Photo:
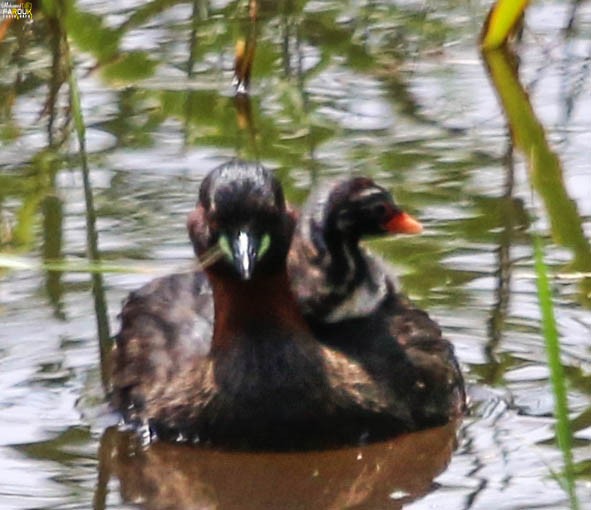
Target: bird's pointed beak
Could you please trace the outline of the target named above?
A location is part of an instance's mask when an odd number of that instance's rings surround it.
[[[417,234],[422,232],[423,228],[421,223],[409,214],[401,211],[395,214],[384,226],[387,232],[395,234],[399,233],[410,234]]]
[[[242,280],[249,280],[252,276],[258,256],[258,251],[259,243],[258,239],[249,232],[239,231],[232,241],[232,251],[234,264]]]

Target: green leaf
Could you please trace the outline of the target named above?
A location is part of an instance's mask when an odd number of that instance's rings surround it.
[[[534,235],[534,252],[537,290],[542,319],[542,328],[546,349],[554,397],[556,420],[556,436],[558,445],[563,454],[564,466],[564,475],[558,477],[569,497],[571,509],[575,510],[579,508],[575,485],[574,466],[572,450],[572,434],[568,414],[568,402],[564,368],[561,362],[559,337],[557,329],[551,290],[548,277],[547,267],[544,261],[544,250],[542,241],[539,236]]]

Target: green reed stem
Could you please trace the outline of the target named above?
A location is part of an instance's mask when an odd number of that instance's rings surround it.
[[[162,265],[139,264],[135,261],[112,263],[108,263],[101,261],[94,261],[86,259],[47,259],[42,262],[36,259],[30,257],[0,253],[0,268],[16,270],[51,271],[69,273],[140,273],[157,274],[162,272]]]
[[[547,267],[544,260],[544,248],[542,240],[538,235],[534,235],[534,252],[537,290],[542,318],[542,329],[545,342],[548,362],[550,370],[552,387],[554,395],[556,421],[556,434],[558,445],[563,454],[564,468],[564,474],[560,479],[569,497],[570,505],[572,510],[578,510],[579,506],[576,491],[572,450],[572,438],[568,412],[568,404],[565,374],[560,355],[560,346],[553,305],[552,293],[548,277]]]
[[[497,0],[493,6],[486,21],[481,34],[481,46],[485,49],[495,49],[505,44],[511,35],[523,14],[530,0]]]
[[[100,260],[100,253],[98,247],[98,233],[96,227],[96,214],[92,189],[90,181],[90,174],[85,139],[86,133],[82,110],[80,94],[67,34],[64,27],[64,46],[67,65],[70,96],[70,104],[78,141],[86,208],[87,246],[88,255],[93,263]],[[99,349],[101,364],[101,377],[104,389],[108,391],[110,384],[110,360],[111,342],[108,316],[103,277],[103,272],[91,272],[95,312],[99,342]]]

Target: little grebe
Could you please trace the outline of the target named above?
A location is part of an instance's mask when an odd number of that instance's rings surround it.
[[[391,384],[406,385],[414,419],[423,426],[445,423],[463,410],[465,403],[464,383],[451,343],[443,338],[439,326],[423,311],[413,306],[407,298],[396,290],[395,277],[383,261],[365,251],[359,244],[363,237],[402,233],[419,233],[422,229],[421,224],[398,207],[389,192],[364,176],[335,182],[310,196],[300,215],[289,254],[288,269],[291,284],[307,321],[316,337],[326,344],[340,349],[352,358],[362,362],[367,370],[387,373],[386,365],[401,358],[405,359],[407,382],[401,380],[402,375],[391,372]]]
[[[395,204],[390,193],[365,176],[336,181],[330,185],[322,186],[317,192],[311,194],[300,215],[288,260],[288,270],[293,289],[306,316],[316,321],[331,323],[367,315],[374,311],[392,290],[393,279],[382,262],[364,251],[359,245],[360,238],[400,233],[417,233],[422,231],[421,224]]]
[[[368,363],[371,356],[359,357],[320,342],[311,331],[289,286],[286,261],[295,222],[287,211],[281,186],[271,173],[262,167],[235,161],[213,170],[202,182],[197,207],[189,216],[188,229],[196,253],[202,261],[216,252],[220,255],[201,273],[163,278],[130,295],[123,308],[121,329],[115,340],[112,402],[130,424],[146,427],[159,438],[204,442],[227,447],[281,449],[334,446],[378,439],[429,426],[417,420],[414,397],[415,371],[399,348],[391,348],[387,362]],[[212,292],[213,298],[213,333],[210,328]]]

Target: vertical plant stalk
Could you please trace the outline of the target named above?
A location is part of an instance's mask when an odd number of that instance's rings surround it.
[[[486,50],[498,48],[506,44],[508,39],[515,31],[530,0],[498,0],[491,9],[486,20],[480,37],[481,41],[481,47]]]
[[[113,462],[117,455],[116,448],[116,439],[117,431],[111,427],[104,432],[101,438],[97,454],[98,458],[97,475],[97,481],[94,493],[92,510],[105,510],[107,507],[107,499],[109,491],[108,485],[113,472]]]
[[[236,113],[236,122],[238,129],[237,145],[236,149],[239,154],[242,144],[241,133],[245,132],[247,136],[247,151],[253,154],[255,159],[259,159],[256,127],[254,121],[249,91],[253,64],[255,56],[258,33],[257,25],[258,5],[257,0],[248,0],[248,20],[246,25],[240,28],[242,33],[236,40],[233,85],[235,86],[234,105]]]
[[[565,187],[560,160],[548,144],[543,126],[538,120],[518,77],[516,61],[505,47],[497,50],[482,52],[488,71],[506,116],[515,147],[521,151],[528,164],[530,181],[545,206],[553,239],[557,244],[570,248],[574,256],[572,267],[583,270],[591,264],[590,247],[582,229],[582,220],[576,208],[576,203],[569,198]],[[560,349],[549,282],[543,254],[543,246],[537,235],[534,235],[533,244],[539,301],[542,318],[542,325],[555,402],[556,424],[556,438],[564,459],[564,475],[560,479],[568,495],[572,510],[579,509],[576,491],[572,451],[572,437],[568,415],[568,405],[564,371],[560,357]],[[583,279],[582,299],[586,302],[587,298]]]
[[[555,413],[557,421],[556,426],[556,434],[558,445],[563,454],[564,470],[563,485],[569,497],[571,509],[575,510],[579,509],[575,483],[572,449],[572,439],[568,413],[568,403],[564,369],[561,362],[559,338],[556,324],[551,290],[548,278],[547,269],[544,259],[544,250],[542,240],[536,233],[533,238],[537,293],[542,317],[542,329],[545,342],[548,362],[550,370],[554,399]]]
[[[194,66],[198,42],[198,29],[199,23],[202,19],[203,6],[200,0],[193,0],[191,22],[191,30],[188,44],[189,46],[186,67],[186,73],[189,80],[193,79],[194,75]],[[190,144],[190,121],[193,117],[193,109],[192,94],[188,91],[185,95],[185,109],[183,129],[183,144],[186,149]]]
[[[70,120],[69,113],[65,116],[61,128],[56,126],[59,115],[58,103],[59,93],[66,78],[63,55],[63,46],[66,39],[62,24],[56,18],[48,17],[47,21],[51,35],[51,49],[52,57],[51,76],[47,98],[43,110],[48,119],[47,128],[48,149],[43,157],[38,158],[38,167],[40,174],[46,174],[48,188],[41,204],[41,208],[43,215],[43,256],[44,262],[61,259],[63,255],[63,226],[64,220],[63,201],[56,189],[56,176],[60,167],[59,159],[54,157],[54,150],[60,149],[70,132]],[[64,293],[63,272],[47,270],[45,274],[45,284],[47,295],[54,309],[54,315],[61,320],[65,320],[63,297]]]
[[[92,262],[100,261],[100,254],[98,248],[98,236],[96,228],[96,215],[89,173],[88,161],[85,142],[85,128],[78,85],[75,74],[68,41],[66,36],[64,48],[67,65],[70,94],[70,102],[79,148],[86,208],[87,246],[87,255]],[[91,276],[99,342],[99,348],[101,368],[101,380],[105,391],[109,391],[110,368],[109,364],[111,344],[107,308],[105,297],[103,277],[101,272],[93,272]]]
[[[528,161],[530,182],[540,197],[547,213],[554,242],[572,251],[573,257],[570,269],[586,273],[591,272],[591,246],[583,228],[581,216],[578,212],[576,202],[570,198],[564,182],[562,167],[559,158],[548,143],[543,125],[539,122],[531,105],[527,94],[519,81],[515,58],[503,48],[498,50],[483,52],[484,61],[510,127],[514,145]],[[591,278],[582,278],[580,285],[580,303],[586,307],[591,306]]]
[[[485,351],[487,358],[485,381],[489,384],[498,383],[502,378],[505,367],[496,352],[499,345],[502,340],[506,324],[511,295],[511,288],[514,263],[511,257],[511,249],[514,238],[514,229],[517,221],[515,216],[516,208],[515,199],[513,195],[514,189],[514,149],[513,144],[509,143],[506,151],[505,158],[506,175],[502,200],[503,205],[502,222],[503,229],[499,237],[499,242],[496,250],[498,262],[496,272],[495,301],[491,311],[487,326],[488,341],[485,347]]]
[[[236,43],[234,69],[234,78],[233,82],[236,88],[236,95],[249,93],[251,73],[254,60],[258,33],[257,28],[257,19],[258,7],[257,0],[249,0],[248,7],[248,17],[249,21],[246,36],[240,36]]]

